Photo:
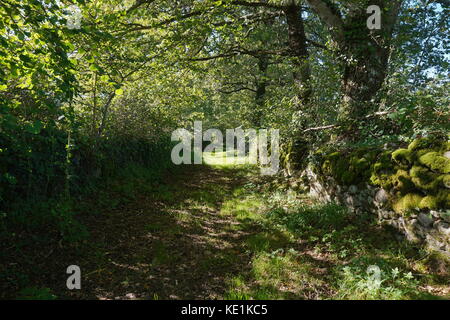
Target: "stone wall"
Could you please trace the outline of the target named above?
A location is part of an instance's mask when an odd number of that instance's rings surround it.
[[[434,140],[422,138],[414,141],[406,148],[392,151],[367,149],[341,152],[323,153],[301,173],[301,180],[306,187],[312,197],[324,202],[334,201],[346,205],[357,214],[365,212],[370,212],[377,216],[380,223],[390,225],[396,229],[410,241],[417,243],[422,243],[433,250],[437,251],[450,258],[450,186],[449,182],[450,162],[449,142],[445,141],[438,142]],[[437,161],[427,161],[432,157]]]

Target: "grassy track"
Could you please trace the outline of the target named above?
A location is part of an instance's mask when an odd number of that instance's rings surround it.
[[[35,283],[38,292],[47,291],[59,298],[80,299],[377,299],[448,298],[448,266],[436,257],[396,239],[395,234],[378,226],[368,217],[354,217],[343,208],[334,204],[324,205],[316,204],[304,195],[294,193],[285,186],[276,184],[271,178],[260,176],[257,167],[231,165],[217,156],[208,155],[205,159],[208,164],[187,166],[153,184],[124,205],[119,205],[112,209],[98,209],[102,212],[85,212],[83,219],[90,233],[90,239],[81,245],[60,248],[52,252],[40,269],[41,275]],[[82,290],[69,291],[65,287],[65,268],[71,264],[80,265],[82,272]],[[366,271],[370,265],[380,269],[380,277],[376,278]]]

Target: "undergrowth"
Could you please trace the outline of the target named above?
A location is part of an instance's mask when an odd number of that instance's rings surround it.
[[[264,202],[264,206],[260,206],[259,214],[254,213],[248,217],[258,217],[252,221],[262,226],[262,231],[250,238],[250,249],[253,254],[251,273],[230,278],[229,288],[224,297],[228,299],[378,299],[386,300],[409,299],[436,299],[440,297],[427,291],[425,287],[434,287],[436,292],[445,292],[447,272],[443,277],[430,270],[427,257],[431,254],[396,237],[395,233],[378,225],[373,217],[368,214],[357,216],[344,207],[334,203],[325,204],[313,203],[306,197],[287,190],[264,192],[257,188],[249,188],[247,193],[242,194],[240,200],[241,206],[256,198]],[[283,234],[284,241],[274,241],[275,234]],[[238,216],[242,216],[243,212],[237,212]]]

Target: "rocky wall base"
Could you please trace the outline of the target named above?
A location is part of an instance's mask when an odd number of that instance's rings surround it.
[[[322,202],[328,202],[333,201],[347,206],[356,214],[360,214],[364,212],[370,212],[378,216],[378,221],[382,224],[392,226],[407,238],[411,242],[423,244],[429,248],[442,254],[450,259],[450,214],[448,210],[444,211],[422,209],[408,214],[400,214],[391,209],[389,205],[390,195],[386,190],[371,185],[367,183],[363,184],[346,186],[340,185],[331,177],[319,177],[311,168],[307,168],[302,174],[302,180],[307,181],[310,196]]]

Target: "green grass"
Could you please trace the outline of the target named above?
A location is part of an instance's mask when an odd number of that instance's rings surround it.
[[[55,300],[57,297],[53,294],[49,288],[27,287],[19,291],[18,295],[17,300]]]
[[[218,152],[214,153],[210,152],[203,152],[203,160],[205,164],[219,168],[232,167],[238,166],[244,164],[244,165],[249,163],[249,157],[247,156],[241,157],[237,156],[237,152],[228,152],[224,151],[222,152]]]
[[[243,222],[248,221],[253,221],[261,219],[261,214],[260,209],[265,205],[263,199],[253,194],[249,194],[244,188],[237,188],[232,192],[232,197],[223,203],[221,207],[220,214],[223,215],[230,215],[236,217],[239,221]]]
[[[158,204],[158,208],[146,205],[138,212],[149,219],[139,226],[149,243],[135,252],[131,261],[148,265],[152,271],[165,270],[188,263],[193,274],[199,275],[212,274],[227,286],[214,297],[228,299],[436,299],[443,295],[448,284],[448,266],[442,257],[424,251],[396,238],[392,232],[377,225],[373,216],[354,216],[344,207],[334,204],[321,204],[258,175],[254,167],[222,164],[217,159],[214,170],[200,171],[202,179],[184,184],[165,185],[141,176],[140,169],[131,170],[127,179],[135,182],[135,191],[130,181],[111,189],[111,193],[105,193],[105,207],[110,199],[122,204],[133,199],[140,201],[139,192]],[[52,299],[52,292],[38,286],[32,288],[22,280],[19,287],[29,287],[18,296],[23,298]],[[97,243],[92,252],[92,259],[96,266],[107,266],[110,257],[107,253],[108,243]],[[200,248],[187,258],[183,253],[192,248]],[[379,278],[373,277],[373,268],[380,268]],[[155,298],[165,298],[164,293],[156,294]],[[137,203],[133,201],[131,211]],[[436,291],[430,292],[427,287]]]
[[[225,295],[225,299],[296,299],[311,298],[314,293],[315,288],[323,285],[323,281],[313,273],[314,266],[301,258],[295,250],[290,250],[286,252],[282,250],[277,250],[270,252],[261,252],[256,254],[252,262],[252,267],[251,272],[246,278],[242,276],[237,276],[230,279],[229,284],[229,288]]]
[[[246,245],[254,252],[259,252],[264,251],[275,250],[286,247],[290,244],[291,240],[290,234],[274,229],[276,230],[267,231],[258,233],[247,238]]]
[[[235,275],[228,280],[228,288],[223,297],[227,299],[417,299],[439,299],[422,288],[428,285],[443,289],[446,280],[430,271],[425,258],[429,254],[405,242],[399,242],[391,231],[378,226],[372,216],[354,216],[344,207],[334,204],[315,204],[301,196],[286,190],[281,192],[270,187],[261,192],[258,183],[250,183],[233,191],[233,197],[223,204],[221,214],[234,216],[243,226],[229,226],[236,230],[254,230],[245,240],[245,247],[252,255],[250,271]],[[374,282],[372,269],[380,270],[380,280]]]

